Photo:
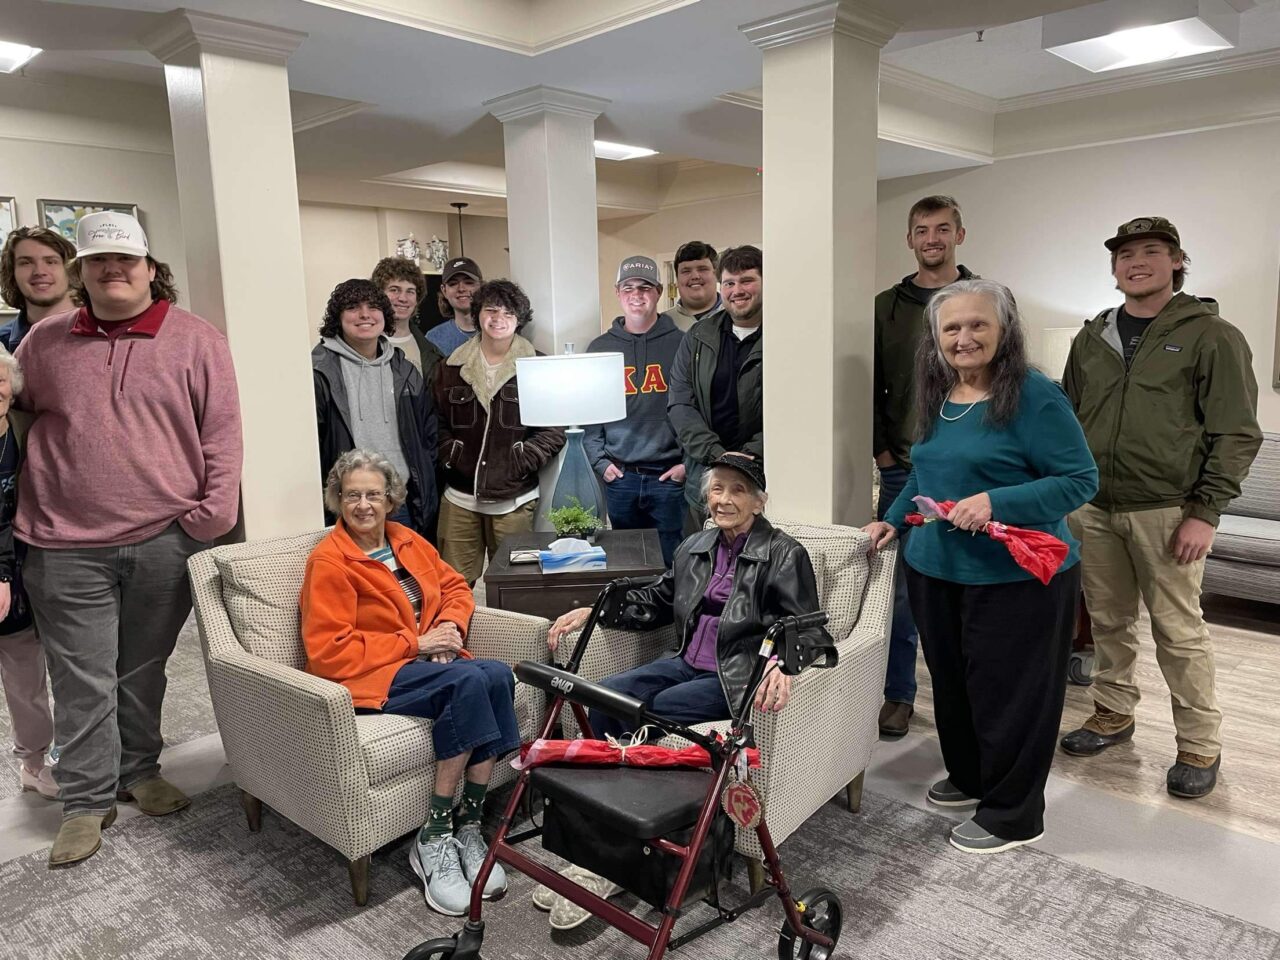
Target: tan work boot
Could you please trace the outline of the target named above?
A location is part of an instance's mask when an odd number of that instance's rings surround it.
[[[1061,739],[1060,745],[1064,752],[1074,756],[1093,756],[1114,745],[1131,740],[1136,726],[1135,717],[1113,711],[1095,701],[1095,712],[1083,723],[1082,727],[1069,733]]]
[[[157,776],[134,785],[127,790],[117,791],[117,800],[125,802],[136,802],[140,810],[146,815],[155,817],[169,815],[190,805],[190,798],[162,777]]]
[[[68,866],[86,860],[97,852],[101,846],[101,831],[111,825],[116,819],[117,811],[114,805],[109,813],[104,816],[89,814],[76,816],[63,821],[50,853],[49,868]]]

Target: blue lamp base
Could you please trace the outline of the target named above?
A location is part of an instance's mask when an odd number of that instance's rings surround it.
[[[562,464],[551,499],[550,510],[572,505],[571,498],[575,498],[582,507],[595,510],[595,514],[603,521],[605,514],[605,501],[601,485],[586,455],[583,443],[583,429],[576,427],[566,428],[567,442]]]

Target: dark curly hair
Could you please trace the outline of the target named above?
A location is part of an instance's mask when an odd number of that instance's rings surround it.
[[[341,316],[345,310],[354,308],[363,302],[382,312],[385,327],[387,318],[394,316],[390,301],[380,287],[371,280],[360,278],[352,278],[338,284],[330,295],[320,329],[320,337],[335,338],[342,338]]]
[[[508,279],[495,279],[484,283],[473,293],[472,308],[472,316],[479,322],[481,311],[488,307],[500,307],[513,313],[517,319],[517,333],[521,332],[533,319],[533,312],[529,299],[520,286]]]
[[[389,257],[379,260],[372,273],[371,280],[380,290],[384,290],[395,279],[415,284],[418,305],[424,298],[427,285],[423,274],[414,261],[401,257]]]

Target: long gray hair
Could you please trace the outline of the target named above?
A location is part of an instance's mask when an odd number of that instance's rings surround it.
[[[984,421],[993,426],[1005,426],[1012,420],[1019,406],[1021,389],[1029,368],[1024,333],[1015,299],[1009,289],[1000,283],[983,279],[959,280],[933,295],[925,311],[926,333],[921,339],[916,356],[917,440],[925,440],[932,434],[937,417],[959,377],[944,356],[940,344],[939,315],[942,305],[957,296],[977,294],[985,297],[994,308],[1000,327],[1000,337],[995,354],[989,365],[992,380]]]

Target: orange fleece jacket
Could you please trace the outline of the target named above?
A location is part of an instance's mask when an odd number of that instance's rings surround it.
[[[386,523],[386,537],[399,563],[415,576],[422,590],[421,619],[415,626],[411,604],[393,573],[381,562],[370,558],[355,544],[339,519],[333,531],[317,545],[308,559],[301,594],[302,634],[307,656],[307,672],[346,685],[357,708],[382,708],[397,670],[418,657],[418,637],[443,621],[455,622],[464,638],[476,604],[465,579],[442,560],[433,546],[409,528],[394,522]]]

